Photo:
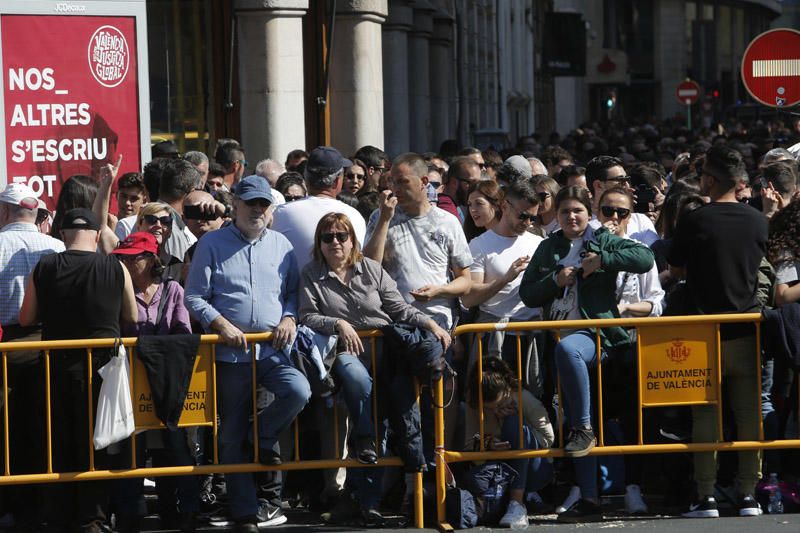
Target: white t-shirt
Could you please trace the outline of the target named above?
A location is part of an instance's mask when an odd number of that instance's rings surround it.
[[[417,302],[409,292],[428,285],[446,285],[449,281],[450,268],[468,268],[472,263],[472,257],[462,228],[457,218],[437,207],[432,207],[426,214],[411,218],[398,207],[390,223],[384,248],[383,266],[396,282],[399,290],[406,301],[435,319],[444,327],[449,329],[452,325],[455,300],[436,298],[428,302]],[[370,218],[366,241],[368,242],[374,232],[380,214],[379,210],[375,210]]]
[[[641,243],[648,247],[652,245],[659,237],[656,231],[653,223],[648,216],[642,213],[631,213],[628,223],[626,231],[628,237]],[[602,223],[593,215],[592,219],[589,224],[595,230],[602,227]]]
[[[136,224],[137,219],[137,215],[133,215],[122,219],[119,219],[115,228],[115,233],[120,241],[124,240],[127,236],[133,232],[133,228]]]
[[[514,261],[523,256],[528,256],[532,257],[536,249],[544,239],[526,231],[522,235],[511,237],[505,237],[489,230],[470,241],[469,246],[473,259],[470,269],[471,273],[480,272],[484,274],[484,283],[490,283],[504,276]],[[541,308],[529,308],[522,303],[519,296],[519,288],[522,278],[522,272],[515,280],[505,286],[493,296],[479,306],[482,311],[489,313],[500,318],[508,318],[512,321],[526,321],[538,318],[541,314]]]
[[[310,196],[306,198],[278,206],[275,211],[271,229],[280,232],[290,241],[294,248],[297,262],[298,272],[302,272],[303,268],[311,261],[315,234],[318,223],[327,214],[332,212],[345,214],[350,219],[360,244],[362,248],[365,241],[366,225],[362,215],[354,208],[336,199]]]

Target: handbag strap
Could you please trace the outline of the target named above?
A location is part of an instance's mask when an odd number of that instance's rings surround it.
[[[155,323],[156,328],[158,328],[162,318],[167,303],[166,294],[167,287],[170,280],[160,282],[161,291],[160,298],[157,311]]]

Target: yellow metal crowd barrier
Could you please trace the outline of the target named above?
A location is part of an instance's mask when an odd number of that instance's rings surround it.
[[[722,378],[720,324],[751,323],[755,325],[756,349],[752,356],[759,360],[757,375],[752,377],[759,383],[757,401],[761,414],[760,331],[761,314],[748,314],[672,317],[531,322],[463,325],[456,328],[455,336],[470,334],[479,335],[496,331],[517,332],[552,330],[559,339],[558,332],[565,329],[595,331],[597,398],[596,403],[598,444],[589,455],[612,455],[642,453],[699,452],[791,448],[800,448],[800,439],[764,441],[763,420],[759,422],[759,441],[724,442],[722,430]],[[638,443],[608,446],[604,442],[602,389],[603,375],[601,357],[600,328],[620,326],[636,330],[638,385]],[[441,379],[434,387],[434,409],[436,464],[436,501],[438,525],[441,531],[453,530],[446,520],[445,497],[447,486],[446,463],[545,457],[563,457],[563,411],[559,413],[559,447],[543,450],[523,450],[486,451],[484,447],[484,432],[482,382],[483,346],[477,341],[477,387],[479,403],[480,452],[447,451],[445,444],[444,390]],[[645,408],[683,405],[716,405],[719,442],[655,444],[644,444],[642,432],[642,413]],[[517,405],[522,406],[522,368],[521,341],[517,335],[517,375],[519,383]],[[518,409],[520,445],[522,449],[522,408]],[[563,410],[563,401],[559,388],[559,410]]]
[[[334,459],[307,460],[300,457],[298,423],[294,422],[294,457],[278,466],[268,467],[258,463],[258,450],[255,446],[253,462],[240,464],[219,464],[215,353],[215,346],[222,340],[216,335],[203,335],[179,427],[205,426],[211,428],[213,436],[213,464],[196,466],[136,467],[135,439],[131,439],[131,469],[95,469],[92,441],[94,425],[92,409],[92,349],[114,348],[118,340],[110,339],[0,343],[3,382],[2,399],[4,471],[0,475],[0,485],[41,483],[273,470],[301,470],[352,467],[371,467],[352,459],[341,459],[338,430],[338,409],[334,403]],[[598,357],[600,362],[600,328],[615,326],[636,329],[637,347],[639,432],[637,444],[607,446],[604,442],[602,389],[603,363],[596,364],[598,443],[590,455],[747,450],[800,447],[800,440],[764,441],[761,423],[758,441],[722,442],[722,409],[717,409],[718,442],[696,443],[644,444],[642,433],[642,410],[651,407],[685,405],[722,405],[720,324],[751,323],[755,325],[757,347],[753,356],[760,358],[760,314],[733,315],[557,321],[462,325],[456,328],[454,335],[481,334],[497,331],[516,332],[551,330],[555,332],[566,329],[594,330]],[[52,433],[50,375],[51,351],[67,349],[86,349],[87,365],[89,425],[86,437],[89,444],[89,469],[81,472],[54,472],[52,456],[55,437]],[[9,353],[34,350],[43,353],[47,468],[43,473],[14,473],[9,441],[9,386],[8,377]],[[480,452],[447,451],[445,444],[445,397],[442,379],[435,383],[433,391],[436,463],[436,506],[438,523],[440,530],[451,530],[445,516],[446,463],[541,457],[563,457],[563,427],[559,432],[559,447],[545,450],[524,450],[488,451],[484,449],[482,378],[482,342],[477,342],[480,443]],[[122,338],[122,344],[128,348],[132,397],[137,431],[164,428],[155,414],[145,369],[135,356],[137,338]],[[415,504],[414,526],[423,528],[423,503],[422,474],[417,474],[414,490]],[[361,338],[370,338],[373,386],[376,386],[376,339],[382,335],[379,329],[359,332]],[[517,335],[518,405],[522,405],[522,381],[521,341]],[[381,457],[376,466],[402,466],[399,457]],[[269,340],[272,333],[246,334],[248,343]],[[254,360],[252,364],[253,408],[256,413],[256,368]],[[258,440],[258,417],[253,416],[253,442]],[[374,426],[378,432],[376,394],[373,394]],[[518,409],[520,428],[523,422],[522,411]],[[752,401],[761,403],[760,395]],[[756,379],[760,382],[760,365]],[[559,406],[564,405],[559,393]]]
[[[341,459],[341,451],[339,443],[338,402],[334,402],[334,454],[337,459],[302,459],[300,455],[298,422],[294,422],[294,458],[278,466],[263,466],[258,459],[258,446],[254,447],[253,462],[241,464],[219,464],[218,449],[218,425],[216,387],[215,346],[222,341],[218,335],[203,335],[184,407],[178,426],[183,427],[209,426],[213,434],[213,464],[196,466],[136,467],[136,439],[131,439],[131,467],[127,469],[95,469],[93,441],[94,432],[92,351],[96,349],[113,348],[119,343],[119,339],[78,340],[0,343],[3,382],[2,397],[4,471],[0,477],[0,485],[65,482],[146,477],[251,472],[270,470],[302,470],[355,467],[403,466],[399,457],[381,457],[375,465],[365,465],[354,459]],[[53,467],[53,447],[56,443],[52,432],[51,351],[85,348],[87,360],[87,402],[89,421],[86,438],[89,445],[88,470],[80,472],[54,472]],[[13,473],[13,459],[10,455],[9,410],[9,383],[8,379],[9,353],[21,351],[41,351],[43,355],[43,378],[45,382],[46,472],[18,474]],[[124,338],[120,341],[128,349],[132,398],[136,431],[165,428],[155,414],[145,369],[135,355],[137,338]],[[415,527],[423,528],[423,505],[422,474],[418,473],[415,480]],[[361,338],[370,338],[373,387],[377,385],[376,372],[376,339],[382,335],[379,330],[359,331]],[[256,413],[256,367],[254,359],[251,364],[252,372],[252,410]],[[271,339],[272,333],[246,334],[247,343],[265,341]],[[376,441],[378,432],[376,394],[373,394],[373,411]],[[258,443],[258,416],[253,416],[253,441]]]

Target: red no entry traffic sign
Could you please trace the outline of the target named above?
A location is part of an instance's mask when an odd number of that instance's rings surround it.
[[[787,28],[781,28],[768,31],[755,38],[749,45],[742,59],[741,70],[742,81],[750,95],[762,104],[773,107],[787,107],[796,105],[800,100],[800,32]]]
[[[700,93],[700,88],[698,84],[691,80],[687,79],[678,85],[676,91],[676,96],[679,102],[684,105],[692,105],[698,101]]]

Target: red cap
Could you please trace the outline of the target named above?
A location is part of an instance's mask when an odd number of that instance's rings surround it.
[[[136,255],[142,253],[151,253],[154,255],[158,255],[158,245],[155,236],[148,232],[139,231],[131,234],[119,243],[118,247],[112,251],[113,254],[130,255]]]

